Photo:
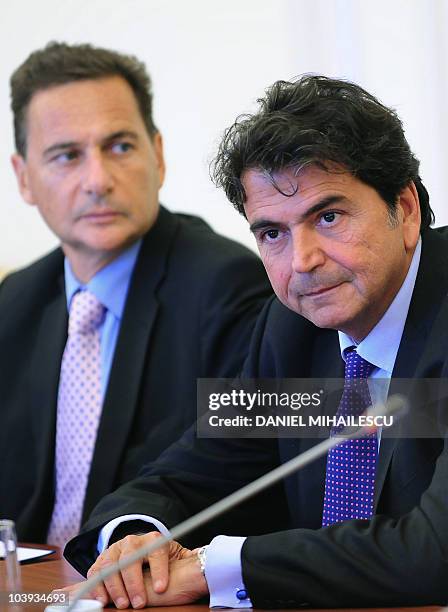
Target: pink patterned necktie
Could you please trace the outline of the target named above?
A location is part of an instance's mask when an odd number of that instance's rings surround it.
[[[61,364],[57,411],[56,442],[56,479],[55,502],[47,539],[48,544],[63,547],[68,540],[78,533],[81,521],[82,512],[90,468],[102,406],[99,326],[104,320],[105,308],[90,291],[80,291],[74,295],[71,303],[68,328],[68,337]]]
[[[354,440],[349,440],[328,451],[324,503],[322,525],[325,526],[342,521],[353,519],[370,519],[373,513],[374,490],[377,456],[377,435],[376,433]],[[367,380],[375,366],[362,358],[354,349],[348,349],[345,354],[346,358],[345,379],[343,392],[336,416],[360,416],[371,404],[371,400]],[[331,429],[331,435],[337,435],[344,427]]]

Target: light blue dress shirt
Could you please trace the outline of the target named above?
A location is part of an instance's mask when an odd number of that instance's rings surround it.
[[[93,293],[106,309],[106,314],[104,320],[99,329],[100,335],[101,379],[102,399],[106,391],[112,363],[131,277],[141,245],[141,239],[135,243],[109,264],[96,273],[86,285],[80,283],[73,273],[69,262],[66,257],[64,263],[65,282],[67,305],[69,312],[72,298],[77,291],[86,289]]]
[[[405,324],[414,288],[421,255],[421,239],[419,239],[406,277],[398,293],[382,318],[366,337],[360,343],[356,343],[346,334],[339,332],[339,341],[342,358],[345,349],[355,345],[359,354],[365,359],[376,366],[371,375],[370,379],[380,379],[384,384],[368,385],[373,402],[386,402],[389,384]],[[220,535],[214,538],[211,543],[207,546],[205,572],[210,595],[210,607],[252,608],[251,598],[241,600],[237,598],[237,592],[246,588],[242,580],[241,551],[246,537],[224,536]],[[138,519],[153,523],[163,534],[168,534],[166,527],[158,521],[145,515],[134,514],[116,518],[105,526],[101,531],[98,543],[99,553],[106,548],[114,528],[123,521]],[[386,344],[383,338],[387,338]]]

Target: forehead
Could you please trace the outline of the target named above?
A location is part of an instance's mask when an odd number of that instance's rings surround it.
[[[271,177],[264,172],[256,169],[247,170],[242,177],[242,181],[246,194],[246,201],[244,205],[247,218],[251,221],[263,216],[282,216],[295,215],[300,216],[306,213],[308,209],[332,197],[339,198],[349,204],[364,206],[379,204],[385,204],[374,189],[339,167],[334,167],[327,171],[315,166],[311,166],[297,172],[293,169],[287,169],[274,173]]]
[[[36,92],[33,96],[28,107],[26,120],[28,145],[35,139],[44,140],[52,140],[60,138],[79,139],[103,132],[127,129],[141,130],[145,128],[133,90],[123,78],[115,76],[105,78],[84,80],[60,85]]]

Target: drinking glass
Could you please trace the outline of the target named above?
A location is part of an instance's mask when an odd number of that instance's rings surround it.
[[[0,519],[0,605],[8,602],[10,593],[21,591],[21,575],[20,566],[17,557],[17,541],[14,522],[10,520],[4,520]]]

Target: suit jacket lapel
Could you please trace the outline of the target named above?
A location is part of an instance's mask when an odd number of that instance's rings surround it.
[[[289,504],[294,525],[309,528],[318,528],[321,524],[327,456],[325,456],[309,465],[304,469],[288,478],[285,484]],[[309,350],[310,360],[310,374],[313,379],[322,379],[323,389],[328,388],[324,380],[344,377],[344,365],[340,353],[340,349],[337,332],[323,329],[318,331],[313,347]],[[281,441],[280,448],[282,463],[318,444],[325,438],[328,431],[322,431],[323,438],[286,439]],[[340,398],[340,393],[337,398],[331,397],[322,404],[319,410],[319,414],[335,414]]]
[[[439,375],[434,369],[435,362],[441,358],[440,351],[434,348],[440,344],[431,341],[435,334],[440,335],[440,329],[438,325],[434,325],[448,290],[448,271],[445,265],[438,266],[437,262],[443,261],[447,254],[446,241],[444,237],[435,230],[427,230],[422,237],[422,251],[419,269],[407,318],[395,364],[389,391],[389,396],[395,393],[398,385],[393,380],[398,378],[429,377]],[[375,509],[377,505],[397,443],[396,439],[383,437],[381,441],[375,484]]]
[[[32,405],[31,409],[33,434],[36,440],[35,446],[41,456],[38,460],[39,467],[35,492],[39,498],[42,494],[47,500],[43,503],[38,501],[39,507],[48,507],[51,511],[51,502],[53,489],[48,486],[54,482],[54,458],[57,398],[61,361],[66,341],[68,316],[62,273],[55,285],[58,290],[44,308],[36,338],[35,347],[29,372],[29,400]]]
[[[157,290],[165,275],[168,256],[178,227],[178,220],[166,210],[162,208],[155,224],[144,238],[131,281],[107,388],[85,500],[83,517],[86,518],[98,499],[104,496],[114,487],[116,472],[124,450],[137,408],[140,385],[148,346],[158,311]]]

